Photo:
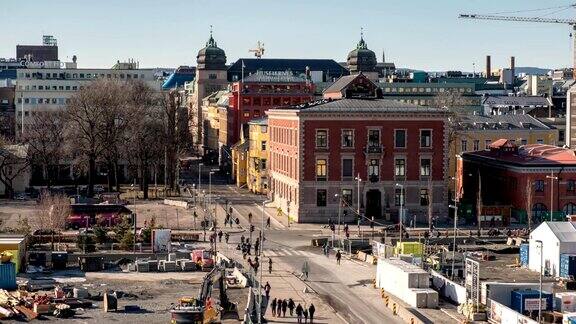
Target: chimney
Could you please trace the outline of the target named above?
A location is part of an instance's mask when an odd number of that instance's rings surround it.
[[[510,67],[512,75],[513,81],[515,77],[515,58],[516,57],[512,56],[510,58]]]
[[[485,73],[487,78],[489,78],[491,75],[491,57],[492,56],[488,55],[486,57],[486,69]]]

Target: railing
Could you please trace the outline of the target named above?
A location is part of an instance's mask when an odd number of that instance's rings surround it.
[[[365,147],[364,151],[368,154],[375,153],[382,153],[383,151],[383,146],[381,145],[368,145],[370,146]]]

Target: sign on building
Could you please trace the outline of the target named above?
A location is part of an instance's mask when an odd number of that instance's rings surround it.
[[[152,229],[152,247],[153,253],[157,253],[170,252],[171,242],[171,229]]]
[[[467,299],[471,299],[473,301],[477,304],[481,303],[480,302],[480,275],[479,262],[466,257],[465,264],[465,284]]]

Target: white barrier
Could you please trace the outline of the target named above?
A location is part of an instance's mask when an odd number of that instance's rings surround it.
[[[458,304],[462,304],[466,302],[466,291],[465,287],[458,284],[452,281],[445,277],[441,274],[431,269],[432,283],[433,287],[443,296]]]
[[[177,207],[181,207],[187,209],[189,208],[189,203],[186,201],[176,200],[168,199],[164,199],[163,204]]]
[[[519,313],[493,300],[490,300],[490,306],[488,310],[488,317],[492,322],[505,324],[510,323],[537,324],[538,322],[530,318]]]

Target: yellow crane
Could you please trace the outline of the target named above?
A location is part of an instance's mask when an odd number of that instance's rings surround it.
[[[467,19],[492,20],[503,21],[526,22],[542,23],[561,24],[565,24],[571,26],[572,30],[571,35],[573,40],[572,44],[573,52],[572,62],[573,74],[574,79],[576,79],[576,20],[570,19],[549,18],[537,17],[524,17],[512,16],[472,14],[460,14],[458,18]],[[576,4],[570,4],[572,5],[529,10],[524,11],[540,11],[552,9],[560,9],[551,13],[554,13],[571,8],[576,8]],[[523,11],[515,11],[519,13]]]

